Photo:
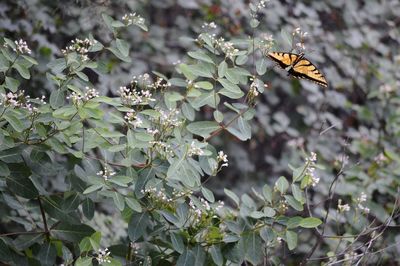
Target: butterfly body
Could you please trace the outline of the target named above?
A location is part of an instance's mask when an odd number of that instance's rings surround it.
[[[310,80],[316,83],[321,86],[327,87],[328,84],[324,76],[309,60],[304,57],[304,53],[297,54],[293,53],[279,52],[268,52],[267,56],[272,60],[278,63],[279,66],[287,71],[289,76],[290,75],[296,78],[301,78]]]

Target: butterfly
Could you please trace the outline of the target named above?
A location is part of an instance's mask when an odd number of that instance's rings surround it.
[[[268,52],[267,55],[268,57],[279,64],[279,66],[286,70],[291,75],[296,78],[301,78],[310,80],[316,83],[321,86],[327,87],[328,84],[324,76],[309,60],[304,57],[304,53],[297,54],[293,53],[279,52]]]

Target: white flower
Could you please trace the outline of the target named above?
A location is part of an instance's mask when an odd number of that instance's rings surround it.
[[[110,257],[109,257],[111,253],[110,252],[108,249],[108,248],[103,249],[105,250],[99,249],[98,251],[96,259],[100,264],[103,263],[111,263]]]
[[[226,153],[225,155],[223,151],[219,151],[218,154],[217,159],[220,163],[221,161],[227,163],[228,161],[227,157]]]
[[[342,204],[342,200],[340,198],[338,201],[338,208],[339,212],[346,212],[350,210],[350,206],[347,204],[343,204],[342,206],[341,202]]]
[[[188,151],[188,155],[189,157],[193,156],[198,155],[200,156],[204,154],[204,152],[201,148],[197,147],[195,141],[192,141],[192,142]]]
[[[107,182],[108,179],[116,174],[117,173],[113,171],[109,166],[105,165],[104,168],[104,170],[101,170],[95,174],[98,176],[99,176],[103,177]]]
[[[24,40],[21,39],[18,41],[13,42],[16,44],[16,48],[12,49],[16,52],[23,54],[31,54],[31,51],[27,44]]]
[[[131,13],[129,14],[125,14],[122,18],[123,22],[124,20],[125,25],[140,24],[144,24],[145,20],[144,18],[139,15],[135,13]]]
[[[367,199],[367,194],[366,196],[365,192],[361,192],[360,196],[357,198],[357,202],[361,203],[366,201]]]

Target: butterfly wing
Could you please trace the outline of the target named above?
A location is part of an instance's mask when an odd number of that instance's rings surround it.
[[[322,86],[327,87],[328,85],[326,80],[323,74],[307,59],[303,57],[303,54],[298,54],[279,52],[268,52],[267,56],[272,60],[278,63],[280,67],[288,71],[293,77],[307,79],[312,81]],[[286,69],[291,66],[292,68]]]
[[[295,54],[291,53],[277,52],[268,52],[267,56],[271,59],[279,64],[279,66],[283,68],[284,69],[292,65],[298,59],[300,55]]]
[[[312,81],[322,86],[326,87],[329,85],[328,84],[324,76],[310,61],[303,57],[303,58],[299,60],[294,64],[292,69],[289,70],[289,73],[294,76],[294,77],[307,79]]]

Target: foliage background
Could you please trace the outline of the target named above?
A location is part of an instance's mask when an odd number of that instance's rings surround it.
[[[227,187],[239,194],[248,193],[251,188],[273,180],[282,175],[289,175],[288,164],[301,165],[303,153],[314,151],[318,154],[318,163],[324,166],[324,170],[319,171],[320,183],[310,191],[310,198],[314,213],[323,216],[329,187],[341,167],[343,158],[346,158],[347,164],[335,187],[335,198],[340,197],[351,203],[363,190],[367,195],[370,214],[364,219],[384,223],[392,213],[400,179],[399,135],[400,125],[399,101],[400,63],[400,2],[395,0],[335,1],[270,1],[259,18],[261,23],[254,34],[248,23],[250,17],[247,1],[238,0],[204,1],[187,0],[110,1],[105,0],[63,2],[39,0],[21,1],[0,2],[0,33],[12,39],[23,38],[29,43],[41,66],[61,55],[59,47],[65,47],[69,41],[77,37],[85,37],[90,31],[97,39],[107,43],[111,38],[101,18],[103,12],[118,18],[129,12],[136,12],[145,17],[150,27],[147,33],[135,28],[130,29],[124,37],[131,42],[132,62],[120,64],[111,58],[106,58],[103,67],[112,73],[105,78],[90,71],[86,73],[102,95],[117,96],[117,89],[130,81],[132,76],[146,72],[157,71],[170,77],[174,72],[175,62],[187,60],[186,51],[197,47],[191,39],[196,37],[204,21],[215,21],[218,26],[217,32],[240,43],[248,35],[272,34],[276,40],[278,50],[287,51],[291,49],[281,31],[291,32],[298,27],[308,32],[306,56],[323,71],[329,83],[329,89],[322,89],[311,83],[288,78],[284,72],[275,68],[269,69],[262,79],[269,87],[258,99],[256,117],[252,126],[253,138],[243,143],[227,132],[214,140],[215,144],[223,148],[230,158],[230,165],[218,179],[213,179],[207,184],[220,199],[224,199],[223,188]],[[377,247],[390,247],[374,256],[375,263],[394,259],[399,252],[394,244],[398,238],[396,227],[398,219],[396,215],[391,225],[386,230]],[[98,212],[94,222],[103,228],[103,232],[109,231],[110,243],[122,234],[125,226],[114,223],[118,219],[105,207]],[[51,83],[41,78],[45,69],[34,68],[33,79],[21,86],[32,95],[48,94],[52,87]],[[49,167],[48,186],[56,191],[62,191],[65,186],[62,168],[55,165]],[[1,222],[1,231],[7,232],[13,225],[13,221]],[[204,121],[212,116],[212,110],[205,108],[201,111]],[[305,240],[296,252],[303,253],[311,248]],[[315,251],[320,257],[326,254],[325,245]],[[365,222],[361,219],[360,223],[352,225],[356,228]],[[355,228],[342,228],[348,233]],[[282,257],[294,255],[282,252]],[[268,61],[269,68],[274,65]]]

